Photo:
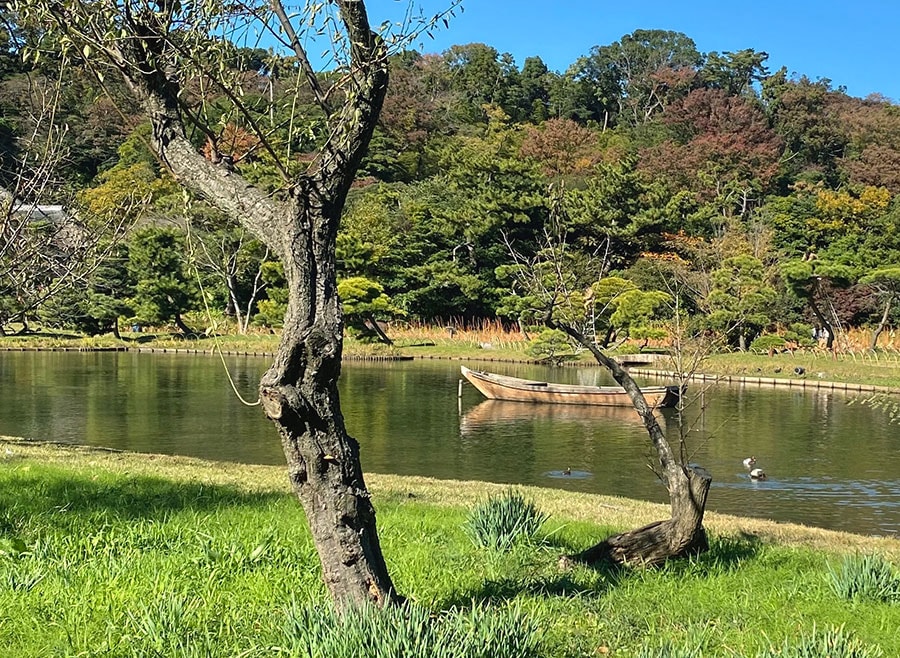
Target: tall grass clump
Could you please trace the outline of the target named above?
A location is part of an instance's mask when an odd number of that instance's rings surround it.
[[[840,568],[836,569],[828,565],[831,589],[840,597],[847,600],[862,599],[893,603],[900,602],[900,579],[889,562],[880,555],[848,555],[843,561]]]
[[[788,641],[780,648],[771,648],[766,652],[761,654],[759,658],[881,658],[884,654],[879,646],[866,644],[841,627],[819,631],[814,627],[811,633],[802,635],[798,640]]]
[[[667,641],[660,644],[650,645],[644,645],[635,658],[702,658],[702,650],[698,647],[694,645],[690,646],[679,646]]]
[[[491,609],[477,605],[470,610],[455,610],[432,616],[427,609],[411,604],[384,608],[364,606],[347,610],[339,614],[330,606],[306,606],[295,603],[288,608],[279,649],[294,658],[418,658],[426,656],[430,658],[533,658],[540,655],[541,641],[537,624],[517,608]]]
[[[490,497],[471,511],[464,527],[467,534],[476,545],[499,550],[505,550],[517,543],[533,541],[549,516],[539,510],[533,501],[528,500],[519,492],[509,491],[499,495]]]

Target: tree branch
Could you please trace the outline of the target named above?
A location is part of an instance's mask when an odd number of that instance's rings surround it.
[[[310,63],[305,49],[302,45],[294,28],[280,0],[270,0],[271,7],[280,25],[287,37],[287,44],[293,51],[299,62],[308,83],[314,94],[319,105],[328,117],[332,111],[327,96],[319,83],[316,73]]]

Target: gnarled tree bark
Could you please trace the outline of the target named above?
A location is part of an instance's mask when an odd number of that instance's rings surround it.
[[[639,387],[627,371],[617,362],[609,357],[575,328],[562,322],[550,319],[547,324],[564,332],[591,352],[597,362],[609,370],[613,377],[627,392],[648,433],[659,460],[659,474],[667,488],[670,500],[671,518],[653,523],[606,539],[580,553],[564,556],[561,561],[564,565],[571,562],[593,564],[601,561],[617,564],[658,565],[670,559],[700,553],[709,548],[703,521],[706,501],[711,482],[711,476],[702,468],[681,463],[673,451],[651,408],[647,403]]]
[[[340,107],[332,108],[307,64],[303,69],[331,123],[331,135],[305,173],[290,180],[285,198],[277,198],[250,184],[230,167],[206,159],[188,139],[181,97],[181,80],[174,64],[179,35],[169,33],[180,4],[161,0],[152,9],[110,4],[109,12],[123,11],[118,20],[127,36],[113,41],[83,35],[97,23],[68,13],[88,10],[55,5],[49,10],[58,27],[78,44],[90,43],[117,67],[152,123],[152,147],[181,184],[202,195],[257,236],[283,263],[289,294],[283,332],[275,359],[259,384],[262,407],[278,430],[287,462],[290,480],[303,506],[322,565],[325,582],[339,606],[373,602],[381,605],[398,600],[380,548],[374,510],[362,474],[358,443],[346,433],[337,386],[341,366],[343,321],[336,283],[335,244],[340,215],[354,176],[370,141],[387,88],[387,54],[383,41],[371,30],[362,0],[334,0],[347,34],[351,61]],[[278,0],[273,0],[273,10],[280,20],[289,20]],[[306,56],[295,34],[289,31],[298,57]]]

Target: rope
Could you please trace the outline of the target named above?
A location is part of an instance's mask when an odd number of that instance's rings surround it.
[[[187,210],[190,202],[186,191],[184,192],[185,210],[184,214],[188,247],[189,263],[195,274],[210,327],[215,327],[215,322],[212,317],[198,267],[196,263],[193,240],[191,229],[191,222]],[[243,405],[250,407],[258,406],[262,403],[260,397],[254,402],[246,401],[238,390],[227,365],[216,332],[212,331],[212,336],[214,344],[214,352],[218,353],[227,378],[234,394]]]

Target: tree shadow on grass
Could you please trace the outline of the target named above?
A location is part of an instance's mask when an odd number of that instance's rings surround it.
[[[0,477],[0,509],[10,510],[18,516],[33,517],[40,514],[44,519],[59,517],[59,523],[68,523],[66,517],[79,516],[95,517],[100,516],[110,519],[163,519],[172,513],[187,510],[202,512],[220,509],[224,507],[262,506],[285,497],[280,493],[250,493],[227,485],[213,485],[196,482],[182,482],[144,475],[122,475],[100,472],[95,476],[81,472],[76,473],[51,467],[41,467],[40,472],[19,470]]]
[[[485,603],[490,604],[514,599],[522,595],[540,598],[600,598],[619,585],[623,579],[628,577],[630,570],[620,568],[614,565],[596,565],[590,568],[580,567],[563,569],[558,566],[559,556],[576,551],[576,547],[561,535],[553,535],[542,539],[538,545],[518,545],[509,553],[485,553],[484,560],[499,560],[507,574],[492,578],[486,578],[478,584],[455,592],[442,601],[443,607],[465,607]]]
[[[615,587],[616,582],[605,579],[591,583],[581,582],[570,573],[561,573],[554,575],[523,577],[510,576],[498,579],[486,579],[479,586],[459,591],[442,601],[442,608],[463,608],[482,603],[492,604],[514,599],[522,595],[544,598],[557,597],[563,598],[584,597],[599,598]]]
[[[4,335],[0,335],[0,338],[16,338],[20,339],[25,338],[44,339],[42,338],[61,339],[79,339],[83,337],[77,334],[56,332],[44,331],[39,329],[37,330],[30,330],[25,333],[12,332]]]
[[[541,597],[601,597],[616,589],[626,581],[641,574],[640,568],[602,562],[589,565],[581,564],[551,574],[508,576],[498,579],[486,579],[478,586],[458,592],[444,601],[446,607],[463,607],[476,603],[493,603],[513,599],[522,595]],[[672,560],[656,569],[676,578],[704,578],[739,568],[744,562],[757,556],[763,546],[759,538],[752,535],[743,534],[736,537],[711,537],[709,550],[699,555],[688,558]],[[571,554],[580,550],[559,539],[549,543],[563,554]],[[589,571],[591,575],[585,576],[584,570]]]
[[[704,577],[731,571],[738,569],[748,560],[755,558],[762,549],[762,544],[759,538],[750,534],[742,533],[737,536],[709,536],[709,549],[704,553],[685,559],[671,561],[663,567],[675,574],[694,577]]]

